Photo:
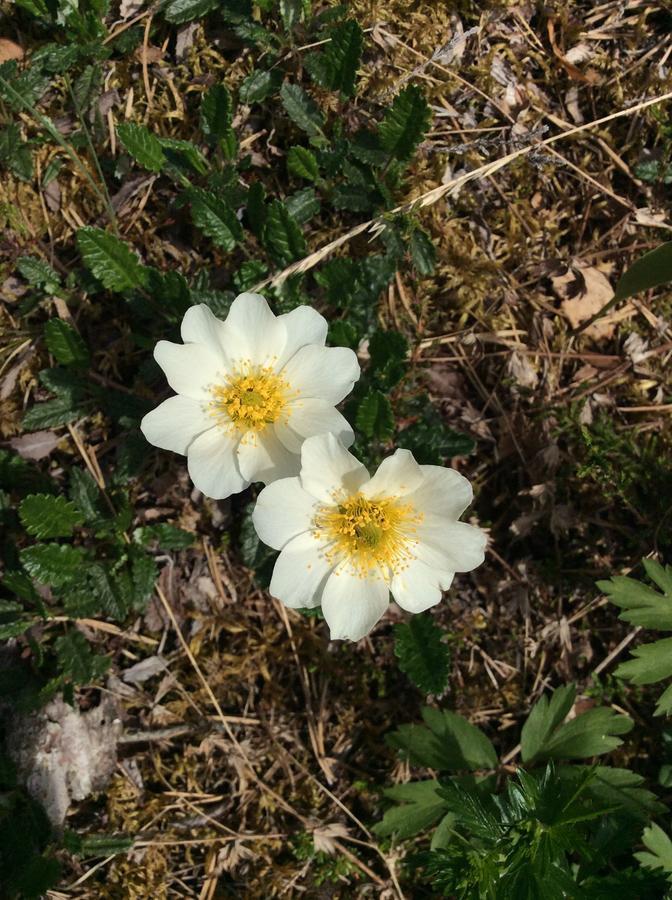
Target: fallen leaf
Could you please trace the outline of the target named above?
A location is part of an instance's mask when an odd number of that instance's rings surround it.
[[[584,262],[579,261],[566,269],[562,274],[551,277],[552,286],[555,292],[562,300],[561,309],[574,329],[600,311],[613,297],[614,291],[609,281],[604,273]],[[612,317],[598,320],[585,330],[585,334],[598,340],[612,337],[616,326]]]
[[[17,43],[5,38],[0,38],[0,63],[11,60],[21,60],[24,56],[24,51]]]
[[[58,445],[62,438],[58,435],[51,431],[39,431],[20,436],[10,440],[10,445],[23,459],[30,460],[39,460],[49,455]]]
[[[161,657],[155,655],[142,660],[124,671],[122,674],[123,681],[133,684],[140,684],[161,672],[165,671],[167,667],[165,660]]]
[[[129,19],[137,14],[142,9],[145,4],[145,0],[121,0],[119,11],[119,17],[123,20]]]

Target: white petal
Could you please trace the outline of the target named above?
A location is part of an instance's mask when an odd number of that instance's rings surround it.
[[[366,496],[372,498],[381,497],[404,496],[414,491],[422,485],[424,478],[422,470],[409,450],[398,449],[393,455],[385,459],[369,482],[362,487],[362,493]]]
[[[423,465],[421,469],[424,477],[424,483],[414,491],[413,496],[409,498],[418,510],[451,518],[457,519],[471,503],[473,499],[473,491],[470,482],[454,469],[439,466]]]
[[[339,347],[332,348],[309,345],[301,348],[295,353],[283,369],[282,375],[289,383],[293,391],[300,391],[300,398],[315,398],[327,400],[333,405],[340,402],[352,389],[360,374],[360,368],[355,354],[351,349]]]
[[[275,481],[260,492],[252,516],[254,526],[260,539],[272,548],[279,550],[298,535],[308,531],[315,513],[316,500],[302,488],[298,476]]]
[[[188,309],[184,316],[181,326],[181,338],[186,343],[196,343],[206,346],[213,354],[219,358],[227,369],[229,365],[224,346],[226,335],[224,323],[215,316],[208,306],[204,304],[198,304]]]
[[[188,448],[188,470],[194,485],[207,496],[213,499],[223,499],[246,488],[250,484],[242,476],[237,466],[236,446],[239,439],[237,435],[232,435],[218,427],[199,435]]]
[[[320,604],[325,583],[333,568],[320,552],[320,544],[309,531],[296,537],[285,546],[276,561],[269,589],[271,595],[281,600],[284,605],[293,608],[312,608]]]
[[[288,418],[275,423],[276,432],[283,443],[292,452],[299,453],[305,438],[315,435],[330,433],[334,434],[347,447],[354,442],[354,434],[347,420],[328,401],[315,399],[291,401],[286,410]]]
[[[278,362],[278,367],[282,367],[301,347],[311,344],[324,346],[327,336],[328,324],[325,318],[313,308],[303,305],[277,318],[285,325],[286,335],[286,342]]]
[[[432,567],[443,571],[468,572],[478,567],[484,560],[487,537],[481,529],[462,522],[457,522],[430,514],[418,525],[417,534],[418,543],[414,550],[414,556]]]
[[[169,398],[144,416],[140,425],[141,430],[147,440],[152,444],[163,449],[186,455],[188,447],[195,437],[215,425],[215,421],[200,402],[184,396],[178,395]]]
[[[354,494],[369,478],[366,468],[351,454],[343,446],[333,434],[326,434],[308,438],[303,444],[301,451],[301,482],[304,489],[324,503],[334,503],[337,496]]]
[[[154,357],[164,372],[171,388],[178,393],[197,400],[208,401],[210,397],[210,389],[213,384],[223,380],[224,370],[222,361],[204,345],[196,344],[181,345],[166,341],[158,341],[154,351]]]
[[[225,349],[234,366],[257,365],[266,366],[275,365],[281,354],[286,341],[286,331],[284,322],[277,318],[270,309],[266,300],[260,294],[244,293],[234,299],[224,325],[225,331]]]
[[[337,567],[328,578],[322,594],[322,610],[329,626],[332,639],[347,639],[356,641],[368,634],[385,612],[389,603],[389,589],[387,583],[380,577],[363,578],[351,570],[346,561]]]
[[[261,481],[265,483],[297,475],[300,467],[300,457],[298,453],[291,453],[279,439],[271,426],[260,432],[247,432],[243,437],[238,447],[238,465],[241,472],[248,481]]]
[[[454,573],[448,572],[438,572],[419,560],[413,560],[402,572],[394,576],[390,586],[391,592],[397,604],[407,611],[413,613],[419,613],[439,603],[442,597],[442,590],[446,590],[452,581]]]

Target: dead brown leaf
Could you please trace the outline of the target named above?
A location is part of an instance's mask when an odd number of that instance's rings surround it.
[[[579,261],[566,269],[563,273],[551,277],[552,288],[562,301],[561,309],[574,329],[592,317],[610,301],[614,294],[612,286],[604,273],[587,263]],[[586,329],[585,334],[597,340],[613,337],[615,326],[614,320],[610,317],[606,319],[600,319]]]
[[[62,437],[51,431],[39,431],[20,436],[10,440],[10,445],[23,459],[30,460],[39,460],[49,455],[58,446]]]
[[[6,38],[0,38],[0,63],[11,60],[21,60],[24,56],[24,51],[18,44]]]

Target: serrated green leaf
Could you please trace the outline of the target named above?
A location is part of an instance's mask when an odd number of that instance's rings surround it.
[[[46,323],[44,331],[47,348],[60,364],[86,367],[89,363],[89,351],[80,335],[71,325],[59,318],[52,318]]]
[[[307,253],[307,246],[301,230],[284,203],[275,199],[268,207],[263,235],[264,243],[276,262],[282,265],[286,265],[303,256]]]
[[[408,366],[407,362],[408,342],[401,333],[394,331],[384,331],[378,330],[372,334],[369,341],[370,371],[378,384],[383,387],[389,389],[399,382],[406,373]]]
[[[635,858],[647,869],[664,871],[668,877],[668,881],[672,882],[672,841],[666,833],[655,823],[651,823],[644,831],[642,835],[642,841],[649,852],[642,851],[634,853]]]
[[[279,0],[279,8],[284,27],[287,32],[291,32],[296,25],[301,21],[303,13],[303,0]]]
[[[19,178],[25,181],[31,180],[33,173],[32,156],[28,144],[23,141],[19,127],[16,123],[9,123],[5,128],[0,130],[0,165],[4,165]]]
[[[446,814],[449,805],[437,794],[438,780],[427,780],[399,785],[385,790],[384,796],[398,804],[385,812],[382,820],[374,825],[372,831],[380,837],[387,837],[393,835],[402,840],[412,837],[428,828]]]
[[[573,706],[576,693],[576,687],[570,684],[557,688],[553,693],[550,699],[545,695],[533,706],[522,729],[521,736],[521,756],[524,762],[531,761],[539,755],[552,734],[565,718]]]
[[[135,289],[142,289],[146,283],[146,274],[138,258],[128,245],[116,237],[97,227],[87,226],[77,230],[77,243],[84,264],[103,285],[108,290],[118,292]]]
[[[285,198],[285,204],[290,215],[298,225],[303,225],[320,212],[320,202],[313,188],[307,187]]]
[[[117,126],[117,133],[120,141],[129,154],[134,158],[137,163],[147,170],[154,172],[160,172],[166,162],[166,158],[159,140],[146,126],[133,123],[124,123]]]
[[[22,427],[27,431],[35,431],[67,424],[83,416],[87,415],[90,411],[90,404],[80,399],[76,399],[70,395],[62,395],[52,400],[36,404],[25,413],[22,420]]]
[[[441,694],[445,689],[448,681],[450,654],[449,648],[442,641],[443,633],[428,614],[420,614],[412,617],[408,623],[401,623],[394,626],[395,640],[395,654],[399,661],[399,667],[422,692],[429,694]]]
[[[180,172],[189,176],[195,173],[202,175],[207,174],[209,167],[208,161],[197,147],[190,141],[172,138],[160,137],[158,139],[168,163]]]
[[[136,541],[145,547],[155,542],[164,550],[180,550],[189,547],[195,542],[196,536],[186,530],[170,524],[158,524],[149,526],[143,526],[135,529],[133,536]]]
[[[55,640],[54,644],[63,676],[74,684],[83,685],[88,684],[97,679],[108,669],[110,660],[105,657],[93,654],[90,645],[83,635],[78,630],[74,629]]]
[[[330,40],[321,52],[309,53],[305,59],[305,65],[314,80],[323,87],[335,91],[340,91],[343,96],[350,97],[354,93],[356,74],[363,46],[363,32],[358,23],[351,19],[338,24],[330,33]]]
[[[56,587],[60,587],[81,576],[81,569],[86,555],[82,548],[68,545],[51,544],[38,544],[22,549],[19,554],[22,564],[31,577],[41,583]]]
[[[29,534],[38,538],[69,537],[77,526],[82,524],[84,518],[75,505],[63,497],[45,494],[31,494],[23,499],[19,508],[20,519]]]
[[[279,90],[282,80],[282,76],[279,69],[274,69],[268,71],[256,70],[246,77],[240,86],[238,94],[240,102],[250,105],[254,103],[260,103]]]
[[[31,66],[20,72],[16,60],[8,60],[0,65],[0,99],[4,100],[12,109],[21,110],[34,106],[39,100],[49,86],[49,79],[35,66]]]
[[[220,5],[220,0],[169,0],[163,6],[163,12],[166,20],[174,24],[182,24],[203,16],[215,9]]]
[[[218,198],[213,194],[201,189],[193,188],[186,192],[191,205],[191,214],[194,224],[218,246],[229,253],[243,237],[243,231],[234,211],[225,201]]]
[[[672,630],[672,591],[668,589],[664,594],[660,594],[652,588],[633,578],[622,576],[615,576],[608,581],[601,581],[596,584],[610,599],[613,603],[621,608],[620,619],[639,626],[661,630]]]
[[[411,258],[414,267],[420,275],[428,276],[434,273],[436,261],[436,250],[429,236],[421,228],[416,228],[411,232],[410,239],[410,248]]]
[[[382,148],[392,157],[401,162],[407,161],[413,154],[416,148],[423,138],[431,120],[431,112],[422,92],[416,85],[410,85],[402,90],[395,98],[379,127],[379,136]]]
[[[316,157],[309,149],[298,146],[290,148],[287,157],[287,168],[291,173],[310,181],[316,181],[319,177],[319,166]]]
[[[666,638],[653,643],[640,645],[632,651],[633,658],[619,665],[615,672],[617,677],[626,679],[636,684],[652,684],[672,676],[672,638]]]
[[[324,138],[323,130],[324,120],[315,101],[298,85],[284,82],[280,90],[281,99],[286,112],[295,124],[313,138]]]
[[[100,65],[88,65],[84,69],[75,82],[73,86],[73,94],[77,110],[82,113],[87,111],[100,91],[102,83],[102,71]]]
[[[223,84],[216,84],[205,92],[201,103],[200,116],[201,129],[205,137],[212,143],[216,143],[228,137],[231,127],[233,108],[232,100],[228,90]]]
[[[356,416],[356,427],[368,438],[380,441],[386,441],[392,438],[395,423],[393,411],[388,397],[378,390],[370,390],[359,403]]]
[[[43,288],[48,292],[53,293],[57,292],[61,287],[60,279],[57,273],[48,263],[36,257],[28,256],[22,256],[17,261],[17,269],[24,278],[33,286]]]

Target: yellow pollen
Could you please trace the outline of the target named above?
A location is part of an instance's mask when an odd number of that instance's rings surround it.
[[[226,383],[212,387],[211,414],[226,424],[232,422],[241,432],[260,431],[280,418],[289,398],[289,384],[269,367],[253,367],[245,371],[229,376]]]
[[[364,578],[376,574],[387,577],[405,569],[413,557],[412,549],[417,542],[417,526],[424,517],[410,504],[403,504],[395,497],[371,500],[358,493],[343,500],[336,506],[323,506],[313,520],[313,533],[317,539],[326,543],[325,557],[331,565],[346,559],[357,575]]]

